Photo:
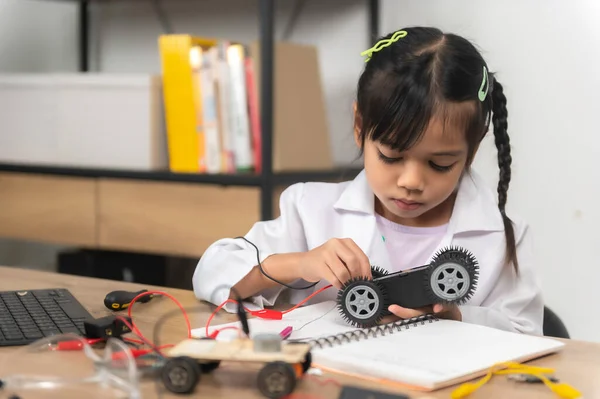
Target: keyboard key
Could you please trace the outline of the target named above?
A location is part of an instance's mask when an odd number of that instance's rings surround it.
[[[93,318],[88,312],[67,289],[49,289],[47,290],[12,291],[0,292],[0,346],[26,345],[39,339],[57,334],[72,333],[84,335],[83,321]]]

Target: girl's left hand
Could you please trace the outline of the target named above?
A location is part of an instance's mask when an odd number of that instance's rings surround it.
[[[396,316],[402,319],[406,319],[419,316],[428,313],[433,313],[440,318],[462,321],[462,315],[457,305],[446,305],[436,304],[432,307],[429,307],[417,309],[412,309],[400,307],[399,305],[392,305],[387,309]]]

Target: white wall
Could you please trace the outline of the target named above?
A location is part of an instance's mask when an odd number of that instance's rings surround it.
[[[594,316],[600,296],[597,284],[600,280],[599,256],[596,252],[600,237],[596,225],[600,220],[600,168],[597,163],[600,155],[600,139],[598,127],[600,77],[595,71],[600,62],[600,32],[597,27],[600,16],[600,3],[595,0],[564,1],[558,0],[507,0],[503,1],[479,0],[432,1],[412,0],[397,1],[383,0],[382,28],[387,31],[410,25],[434,25],[463,35],[477,43],[489,64],[505,87],[509,110],[509,130],[514,156],[513,179],[509,194],[509,210],[518,212],[532,224],[536,242],[539,268],[547,304],[559,314],[575,338],[600,341],[600,319]],[[477,160],[476,164],[494,186],[498,180],[493,138],[489,137]]]
[[[30,0],[0,0],[0,72],[37,72],[60,71],[77,71],[77,9],[74,2],[66,2]]]

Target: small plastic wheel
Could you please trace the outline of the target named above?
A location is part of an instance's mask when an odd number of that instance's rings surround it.
[[[343,317],[351,324],[362,328],[376,325],[383,316],[386,308],[385,294],[379,283],[361,278],[357,278],[350,281],[339,291],[337,300],[338,308]]]
[[[193,392],[200,378],[201,370],[196,360],[185,356],[182,356],[168,359],[161,371],[161,377],[164,385],[167,390],[173,393],[186,394]]]
[[[209,373],[215,370],[219,367],[221,362],[219,361],[213,361],[209,362],[203,363],[198,363],[202,373]]]
[[[297,382],[294,368],[290,364],[280,361],[268,363],[261,369],[257,377],[257,381],[258,387],[261,393],[268,398],[273,399],[281,398],[291,394],[294,390]]]
[[[305,356],[305,358],[303,362],[302,363],[302,370],[303,374],[310,369],[310,368],[312,364],[312,355],[310,351],[308,351]],[[287,342],[287,345],[308,345],[304,342],[300,341],[291,341]]]
[[[478,277],[478,265],[476,260],[470,252],[460,248],[450,248],[441,251],[436,255],[431,263],[426,275],[425,285],[433,303],[439,303],[462,304],[471,298],[476,288]]]
[[[305,359],[303,363],[302,364],[302,369],[303,373],[306,373],[310,368],[312,364],[312,355],[310,351],[308,351],[305,356]]]

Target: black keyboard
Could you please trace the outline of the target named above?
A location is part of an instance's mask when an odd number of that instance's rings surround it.
[[[73,333],[85,336],[84,321],[93,319],[93,317],[67,289],[44,289],[42,290],[14,291],[0,291],[0,346],[9,346],[26,345],[48,336],[66,333]]]

